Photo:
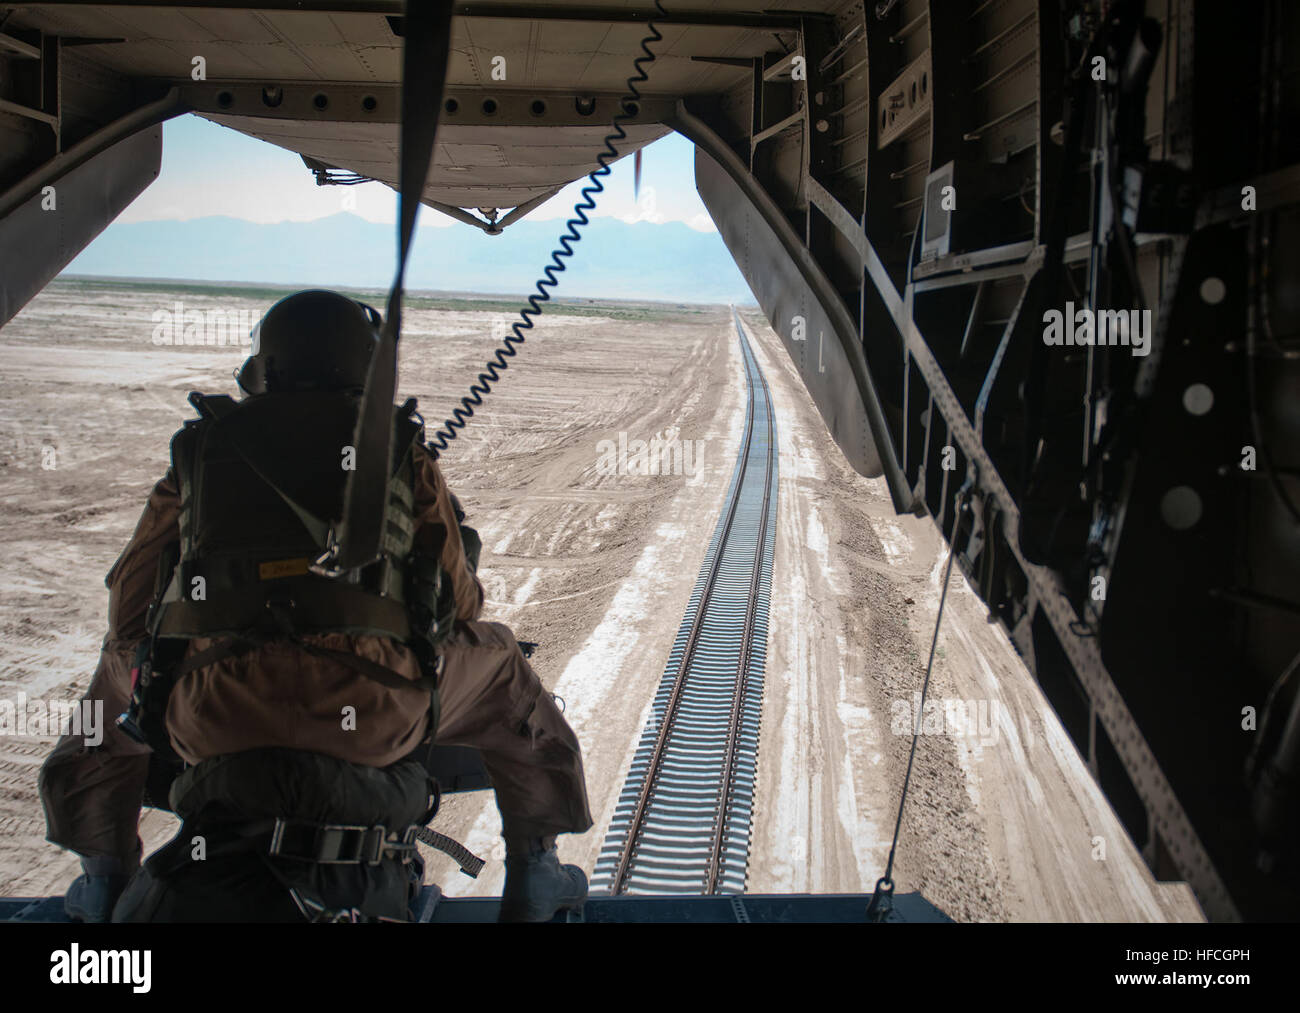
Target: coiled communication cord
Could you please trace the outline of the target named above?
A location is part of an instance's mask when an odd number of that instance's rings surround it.
[[[573,245],[582,239],[579,228],[590,223],[586,213],[597,207],[593,196],[604,191],[602,178],[611,172],[610,162],[619,156],[614,142],[627,139],[622,123],[637,114],[641,97],[637,85],[649,79],[644,67],[657,58],[649,44],[663,39],[653,20],[646,22],[648,33],[639,44],[645,55],[634,60],[635,73],[627,81],[628,94],[621,99],[620,108],[612,123],[613,131],[604,137],[605,150],[598,155],[599,167],[588,174],[590,184],[581,190],[582,199],[574,206],[573,217],[566,222],[567,231],[559,239],[560,246],[551,251],[551,263],[544,268],[544,277],[536,282],[536,294],[527,297],[528,306],[520,308],[520,316],[477,378],[460,404],[434,433],[427,445],[435,460],[467,424],[508,365],[507,359],[519,354],[516,347],[526,341],[523,331],[534,328],[533,318],[542,314],[542,304],[550,300],[552,294],[548,290],[559,285],[556,276],[567,268],[562,258],[573,257]],[[659,16],[668,16],[659,0],[653,0]]]

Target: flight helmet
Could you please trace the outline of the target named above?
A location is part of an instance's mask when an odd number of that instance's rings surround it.
[[[375,308],[335,292],[316,289],[295,293],[275,303],[252,331],[252,352],[234,377],[246,395],[293,391],[363,391],[370,360],[383,321]]]

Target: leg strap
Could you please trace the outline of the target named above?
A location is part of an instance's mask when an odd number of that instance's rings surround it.
[[[436,735],[440,713],[440,702],[437,682],[445,662],[442,655],[433,656],[432,672],[412,681],[387,667],[353,653],[327,648],[307,642],[292,634],[284,634],[279,637],[258,633],[245,633],[215,644],[185,660],[171,673],[170,684],[174,686],[184,675],[222,660],[244,654],[276,639],[288,640],[307,653],[339,663],[390,689],[397,690],[416,690],[428,693],[430,697],[430,738]]]

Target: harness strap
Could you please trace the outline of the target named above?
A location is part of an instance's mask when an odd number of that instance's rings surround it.
[[[266,848],[265,853],[272,857],[320,864],[353,865],[377,865],[386,858],[397,857],[407,863],[417,852],[416,839],[454,859],[465,874],[475,879],[486,863],[453,838],[414,823],[400,833],[383,825],[369,826],[313,823],[306,821],[278,818],[261,820],[231,828],[230,837],[207,848],[207,857],[221,857]],[[187,840],[188,836],[182,832],[180,839]]]
[[[432,694],[436,693],[437,687],[436,673],[440,673],[443,661],[442,656],[436,657],[434,678],[427,675],[415,680],[405,678],[392,670],[371,660],[349,652],[335,650],[304,642],[297,638],[293,638],[295,644],[303,650],[313,655],[335,661],[352,668],[359,673],[391,689],[418,689]]]
[[[212,830],[204,828],[204,836],[209,842],[204,856],[209,859],[253,852],[290,895],[298,909],[308,921],[344,922],[397,921],[388,917],[371,915],[358,908],[332,909],[289,880],[271,859],[279,859],[329,865],[379,865],[386,859],[398,859],[407,865],[417,854],[416,838],[452,857],[466,874],[476,879],[485,863],[453,838],[414,824],[399,832],[382,825],[371,826],[322,824],[280,818],[259,820],[243,825]],[[151,873],[159,879],[171,874],[188,862],[188,844],[196,828],[187,820],[174,840],[147,861]]]
[[[397,919],[376,915],[370,915],[356,907],[349,908],[329,909],[321,901],[293,886],[289,886],[288,892],[299,911],[309,923],[355,924],[366,923],[396,923],[410,920]]]
[[[418,850],[414,842],[421,827],[413,823],[400,831],[381,825],[370,826],[315,823],[284,818],[268,818],[243,824],[204,829],[207,858],[222,857],[254,851],[282,859],[328,865],[378,865],[386,858],[395,858],[408,863]],[[155,871],[166,874],[184,863],[167,860],[169,856],[161,858]],[[190,835],[183,827],[178,839],[186,842]]]
[[[341,663],[390,689],[416,689],[436,695],[437,685],[436,675],[440,673],[443,662],[442,656],[436,657],[434,677],[426,675],[412,681],[387,667],[349,652],[331,649],[305,642],[297,637],[288,637],[296,646],[308,653]],[[241,655],[277,639],[287,639],[267,634],[237,636],[213,645],[189,657],[173,670],[173,680],[177,681],[190,672],[225,659]]]
[[[415,841],[419,828],[412,824],[399,833],[382,825],[368,826],[323,824],[279,818],[273,821],[267,853],[271,856],[319,864],[378,865],[386,858],[398,858],[408,863],[417,851]]]
[[[164,602],[157,615],[154,634],[165,639],[190,639],[196,636],[248,636],[252,630],[267,633],[348,633],[384,635],[406,642],[412,635],[409,607],[392,597],[347,584],[316,584],[291,581],[274,588],[251,587],[241,592],[210,586],[208,599],[200,603],[178,600]],[[290,629],[285,632],[275,616],[276,610],[290,614]],[[277,594],[283,601],[267,600]]]
[[[171,671],[172,684],[178,681],[186,674],[222,660],[241,655],[266,643],[272,638],[268,634],[254,636],[239,636],[214,644],[184,660]]]
[[[404,922],[410,919],[398,919],[369,913],[358,907],[331,909],[321,900],[287,878],[267,854],[257,853],[257,858],[287,892],[304,919],[310,923],[355,923]]]

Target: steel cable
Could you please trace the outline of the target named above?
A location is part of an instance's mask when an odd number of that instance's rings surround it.
[[[923,711],[932,671],[951,574],[956,552],[956,541],[967,494],[972,486],[972,476],[968,475],[967,479],[954,498],[954,515],[948,555],[930,650],[913,729],[913,733],[892,842],[884,875],[877,881],[872,899],[868,906],[868,914],[873,920],[884,921],[890,911],[894,885],[892,874],[917,745],[922,726]]]
[[[591,223],[586,214],[597,206],[593,197],[604,190],[602,178],[611,172],[610,163],[619,157],[615,142],[625,140],[627,136],[622,123],[638,114],[641,94],[636,86],[649,80],[645,67],[657,59],[649,44],[663,39],[653,20],[647,22],[648,34],[639,42],[644,55],[634,61],[635,72],[627,81],[627,93],[620,101],[620,108],[612,123],[612,130],[603,140],[605,148],[597,157],[599,166],[588,175],[589,185],[581,190],[581,199],[576,205],[556,248],[551,251],[551,263],[544,267],[544,277],[536,282],[536,294],[527,296],[528,305],[520,310],[521,320],[515,323],[460,403],[427,442],[435,461],[467,424],[508,365],[507,359],[519,354],[517,347],[526,341],[523,331],[534,329],[533,317],[541,316],[543,304],[551,299],[549,290],[558,286],[557,275],[567,268],[562,259],[573,257],[573,245],[583,239],[579,229]],[[655,7],[661,17],[667,15],[659,0],[655,0]]]

